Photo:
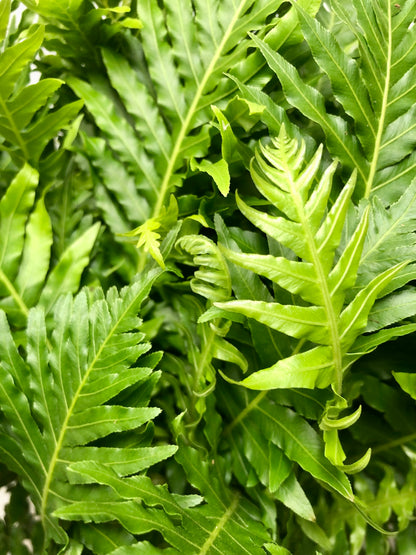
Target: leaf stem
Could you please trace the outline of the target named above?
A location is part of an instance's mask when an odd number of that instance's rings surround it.
[[[231,432],[250,412],[255,409],[262,400],[267,394],[269,390],[264,390],[257,395],[238,415],[224,430],[223,434],[226,438]]]
[[[0,279],[4,284],[19,308],[22,314],[27,318],[29,311],[28,307],[27,307],[22,298],[17,291],[11,282],[0,267]]]
[[[341,344],[337,322],[337,316],[332,303],[326,275],[323,266],[315,240],[315,237],[305,212],[304,205],[293,177],[292,171],[286,157],[285,149],[281,149],[282,162],[284,163],[287,180],[290,186],[292,197],[296,206],[300,222],[303,228],[307,244],[308,244],[312,261],[315,267],[322,295],[324,308],[328,321],[329,332],[331,339],[336,380],[334,386],[334,390],[338,395],[342,395],[342,353]]]
[[[229,435],[234,428],[253,410],[257,408],[258,405],[267,394],[270,391],[264,390],[259,393],[239,414],[224,430],[223,434],[225,437]],[[292,351],[292,356],[298,353],[306,340],[300,339],[295,347]]]
[[[386,443],[377,446],[372,449],[373,454],[391,449],[392,448],[403,445],[410,442],[414,440],[416,440],[416,433],[412,433],[401,437]]]

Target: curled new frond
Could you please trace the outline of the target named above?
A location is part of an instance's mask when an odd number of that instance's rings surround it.
[[[206,237],[198,235],[188,235],[178,239],[177,246],[192,256],[192,264],[198,267],[190,283],[192,291],[208,299],[213,302],[228,300],[231,295],[231,280],[226,262],[218,247],[213,241]]]

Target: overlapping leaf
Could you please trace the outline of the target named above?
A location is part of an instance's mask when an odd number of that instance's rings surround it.
[[[143,224],[146,218],[158,219],[169,195],[189,173],[188,163],[208,153],[213,131],[210,125],[212,117],[211,105],[223,106],[237,87],[224,73],[231,70],[243,82],[266,82],[269,78],[264,72],[264,62],[258,52],[246,54],[251,43],[246,32],[257,30],[268,42],[277,48],[287,40],[299,40],[296,14],[291,10],[284,17],[271,19],[270,28],[264,26],[265,21],[276,12],[281,3],[268,0],[242,0],[238,2],[229,1],[216,4],[203,1],[168,2],[160,4],[147,0],[137,4],[138,14],[143,23],[140,40],[129,36],[130,49],[127,55],[114,49],[104,49],[102,53],[111,86],[92,75],[89,82],[70,77],[69,83],[77,94],[83,99],[111,149],[107,150],[105,158],[109,159],[104,168],[100,169],[100,157],[92,152],[88,153],[106,187],[114,193],[121,204],[119,214],[134,225]],[[133,194],[135,205],[141,204],[132,221],[132,210],[127,208],[127,195],[120,186],[122,182],[133,182],[138,192]],[[114,182],[110,180],[107,170],[110,166],[125,177]],[[308,3],[308,8],[313,14],[317,7],[315,3]],[[137,57],[137,53],[143,53],[141,63]]]
[[[26,358],[20,355],[12,338],[5,314],[1,313],[2,342],[0,356],[1,387],[0,396],[3,414],[1,434],[1,460],[20,477],[30,495],[43,524],[46,546],[50,537],[59,543],[65,542],[65,534],[52,512],[69,501],[82,499],[87,492],[68,483],[66,472],[68,465],[77,461],[96,461],[110,467],[119,476],[131,474],[144,469],[172,454],[176,448],[171,446],[152,447],[141,444],[137,429],[157,416],[161,409],[147,407],[150,392],[148,387],[139,388],[149,380],[153,382],[152,369],[159,359],[158,355],[147,356],[141,364],[131,367],[150,347],[139,330],[141,322],[136,313],[159,272],[155,271],[119,292],[111,288],[105,297],[99,289],[90,295],[84,290],[74,298],[67,296],[61,297],[54,311],[54,332],[47,334],[44,311],[41,307],[31,309],[28,316]],[[134,404],[125,405],[117,399],[123,391],[132,386],[136,392]],[[117,433],[135,431],[127,447],[117,443]],[[104,444],[102,439],[110,437]]]
[[[0,55],[0,132],[1,140],[0,149],[8,152],[14,161],[20,164],[24,161],[37,165],[40,157],[49,141],[77,115],[83,103],[80,101],[69,103],[54,111],[44,109],[52,104],[54,94],[63,82],[58,79],[43,79],[36,83],[31,84],[23,83],[21,77],[33,60],[43,41],[44,35],[44,27],[38,25],[31,28],[28,33],[14,44],[4,49]],[[9,4],[9,0],[3,1],[3,5]]]
[[[251,486],[260,481],[280,500],[288,506],[295,501],[297,493],[292,463],[296,463],[316,479],[324,482],[347,499],[353,500],[352,490],[347,478],[339,469],[334,468],[324,455],[324,443],[316,432],[301,415],[290,408],[281,405],[288,402],[277,393],[266,397],[264,393],[255,395],[250,392],[231,392],[228,386],[221,390],[219,399],[222,409],[226,411],[230,423],[223,434],[232,447],[234,471],[240,480],[247,486]],[[307,416],[311,417],[316,409],[321,412],[325,405],[325,396],[320,400],[304,390],[293,394],[297,399],[291,400],[297,410],[299,402],[308,408]],[[303,517],[311,520],[315,518],[307,500],[303,499],[299,509],[292,505],[292,509]],[[255,479],[251,471],[243,472],[243,461],[248,461],[257,474]],[[291,494],[285,491],[282,486],[287,487]]]
[[[268,541],[273,544],[265,528],[261,524],[255,507],[237,492],[232,491],[218,480],[216,468],[201,459],[198,452],[183,445],[178,451],[176,458],[186,471],[189,482],[204,495],[205,503],[201,504],[202,498],[198,496],[173,496],[162,486],[153,484],[149,478],[142,476],[121,479],[108,469],[96,464],[78,463],[74,465],[73,469],[95,482],[110,486],[114,492],[114,500],[103,503],[80,502],[59,510],[58,514],[64,518],[101,522],[117,520],[129,531],[139,536],[155,530],[161,533],[166,541],[174,549],[168,553],[207,554],[227,553],[236,555],[246,553],[251,555],[264,553],[262,546]],[[131,553],[139,552],[140,543]],[[223,466],[224,462],[219,459],[216,464]]]
[[[414,82],[414,70],[416,31],[413,24],[415,7],[414,0],[395,5],[387,0],[354,0],[348,9],[342,1],[332,0],[330,8],[333,14],[354,36],[358,50],[344,51],[337,40],[337,36],[298,7],[302,31],[316,61],[331,83],[332,93],[345,112],[340,111],[336,114],[328,113],[325,106],[326,97],[320,91],[304,82],[294,66],[264,43],[256,38],[256,42],[271,68],[276,72],[288,101],[308,118],[318,124],[325,133],[327,140],[326,145],[333,156],[338,156],[344,167],[358,172],[358,193],[368,198],[373,193],[387,203],[398,198],[415,175],[414,149],[416,142],[414,108],[416,97]]]
[[[50,218],[46,209],[43,195],[36,202],[36,193],[39,177],[38,172],[30,166],[26,164],[12,182],[0,202],[0,306],[8,313],[11,323],[22,326],[27,318],[29,309],[39,302],[48,313],[60,295],[69,292],[74,293],[78,290],[82,274],[88,263],[100,226],[96,224],[88,228],[65,249],[53,268],[51,262],[51,248],[53,237]]]

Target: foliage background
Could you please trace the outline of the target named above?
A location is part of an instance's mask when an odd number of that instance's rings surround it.
[[[416,545],[415,524],[416,383],[413,358],[416,305],[415,280],[416,8],[414,0],[352,0],[347,9],[343,1],[201,0],[0,0],[0,462],[0,484],[11,496],[0,524],[0,544],[5,553],[146,554],[412,554]]]

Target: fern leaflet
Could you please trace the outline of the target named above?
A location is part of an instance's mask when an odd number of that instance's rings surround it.
[[[332,387],[336,396],[328,405],[322,423],[327,441],[327,454],[334,463],[342,466],[345,456],[338,440],[337,429],[353,425],[354,415],[349,421],[337,420],[338,414],[349,405],[342,396],[343,377],[351,364],[356,342],[366,329],[369,314],[376,300],[406,264],[402,262],[385,270],[356,292],[355,297],[347,301],[346,296],[355,284],[367,231],[369,207],[365,209],[359,222],[342,252],[335,253],[339,244],[355,183],[354,174],[326,214],[335,164],[330,165],[323,173],[315,188],[310,191],[320,166],[321,148],[317,150],[311,161],[304,165],[304,145],[287,137],[283,126],[279,137],[269,146],[261,146],[251,166],[251,174],[258,189],[281,215],[275,216],[252,208],[237,196],[237,204],[245,216],[265,233],[292,250],[298,259],[291,259],[269,255],[243,254],[227,250],[225,254],[230,261],[267,278],[292,294],[296,300],[292,305],[253,300],[238,300],[222,303],[216,302],[215,306],[230,313],[239,313],[301,341],[300,352],[279,360],[269,368],[255,372],[239,383],[252,389]],[[390,331],[391,338],[404,332],[401,326]],[[351,472],[359,469],[358,465],[347,467]],[[369,452],[360,463],[368,463]],[[366,350],[361,342],[361,354]],[[209,310],[204,319],[211,317]]]
[[[16,176],[0,201],[0,305],[8,315],[12,324],[16,326],[24,325],[30,308],[39,303],[49,313],[58,297],[65,293],[74,293],[79,289],[82,273],[89,262],[91,253],[100,227],[97,223],[88,228],[65,249],[53,267],[51,269],[51,247],[53,240],[51,221],[42,195],[35,203],[36,192],[40,174],[27,163]]]
[[[137,429],[157,416],[161,409],[147,407],[149,399],[140,395],[140,387],[152,378],[152,368],[160,358],[156,355],[146,356],[140,366],[131,366],[151,348],[138,329],[142,323],[136,315],[159,271],[152,271],[145,279],[136,282],[119,293],[114,289],[109,290],[106,296],[99,290],[90,295],[84,289],[73,300],[71,296],[60,297],[53,314],[55,327],[52,333],[47,333],[44,312],[41,307],[31,309],[28,316],[26,358],[20,355],[11,336],[5,315],[1,312],[1,324],[3,340],[0,350],[2,383],[0,397],[4,416],[1,435],[1,460],[21,477],[24,486],[30,494],[43,525],[46,545],[52,539],[59,543],[66,543],[66,535],[53,514],[55,509],[70,502],[82,499],[86,494],[83,487],[77,488],[69,484],[65,469],[75,461],[96,461],[110,467],[120,476],[137,472],[171,455],[177,449],[172,446],[147,447],[140,445],[140,435],[131,436],[130,447],[117,446],[117,434]],[[134,387],[137,393],[134,406],[124,405],[120,394],[128,387]],[[110,436],[104,446],[99,441]]]
[[[64,81],[50,78],[41,80],[37,83],[25,85],[21,85],[21,76],[32,62],[43,41],[44,35],[44,26],[33,26],[25,37],[5,49],[0,55],[0,134],[2,138],[0,149],[7,152],[15,163],[20,166],[24,160],[36,166],[47,144],[61,129],[66,127],[78,113],[84,102],[81,101],[69,103],[54,111],[40,110],[49,104],[54,94]]]
[[[407,0],[398,12],[389,0],[354,0],[349,11],[341,1],[333,0],[330,5],[333,12],[354,36],[358,47],[358,57],[344,51],[334,34],[310,16],[295,2],[302,30],[316,61],[330,81],[333,95],[346,112],[334,115],[327,112],[325,104],[327,98],[317,89],[303,81],[295,67],[258,38],[253,37],[269,64],[280,80],[284,93],[290,104],[321,127],[327,137],[327,147],[333,156],[339,157],[343,166],[351,171],[355,169],[358,175],[358,192],[362,198],[375,194],[386,203],[397,199],[414,176],[416,135],[414,121],[416,91],[413,83],[416,36],[414,21],[415,0]]]
[[[219,482],[216,473],[217,465],[221,466],[225,463],[219,457],[213,471],[207,461],[201,461],[197,451],[182,444],[176,456],[178,462],[183,466],[190,482],[204,494],[205,504],[200,504],[202,498],[198,496],[174,496],[161,486],[155,486],[149,478],[142,476],[120,479],[114,473],[100,465],[87,463],[78,463],[73,466],[73,470],[87,476],[89,480],[110,486],[115,494],[112,501],[101,503],[80,502],[57,511],[60,517],[98,522],[106,522],[116,519],[128,530],[137,535],[142,535],[152,530],[158,530],[174,549],[173,553],[206,554],[219,554],[219,553],[260,555],[264,552],[262,547],[270,538],[264,526],[259,522],[258,515],[251,503]]]

